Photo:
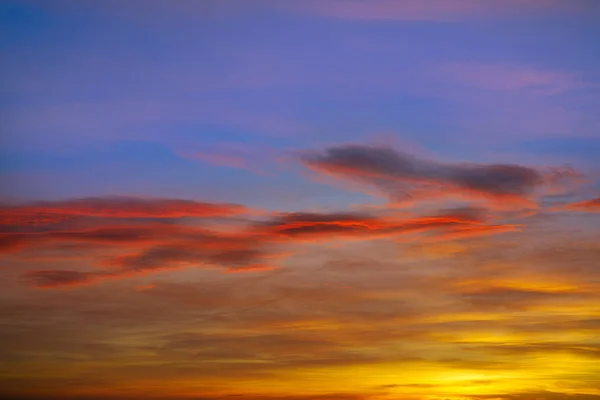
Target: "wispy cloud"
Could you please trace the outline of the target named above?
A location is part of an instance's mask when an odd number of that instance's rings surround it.
[[[321,152],[309,152],[302,156],[302,162],[309,168],[343,178],[369,184],[378,188],[384,193],[394,200],[402,200],[414,198],[439,197],[450,195],[458,195],[470,198],[480,198],[492,200],[497,204],[535,207],[535,196],[561,184],[577,180],[580,176],[577,172],[569,168],[560,168],[540,169],[510,164],[491,164],[445,163],[421,159],[390,148],[359,145],[332,146]]]
[[[109,197],[87,198],[49,202],[40,202],[16,206],[4,206],[0,208],[0,221],[4,224],[26,225],[31,224],[40,224],[58,221],[78,216],[122,218],[165,218],[194,217],[219,217],[244,213],[248,211],[245,207],[233,204],[221,204],[188,200],[143,198],[127,197]]]
[[[149,199],[122,197],[93,198],[3,206],[2,213],[5,223],[0,239],[3,252],[17,257],[33,251],[63,251],[73,245],[92,251],[105,248],[108,253],[95,261],[97,270],[40,269],[30,271],[23,277],[37,287],[50,288],[85,285],[102,280],[123,278],[192,267],[216,268],[226,273],[265,271],[279,267],[282,260],[299,251],[296,247],[303,244],[337,240],[368,241],[418,235],[424,243],[452,241],[520,231],[525,225],[514,221],[520,216],[510,212],[490,213],[480,208],[439,209],[435,212],[417,212],[413,215],[399,214],[393,209],[380,208],[376,213],[363,211],[274,213],[259,215],[241,205],[169,199]],[[375,186],[393,200],[410,198],[415,201],[432,198],[439,200],[449,195],[468,201],[484,199],[490,207],[511,206],[537,208],[536,196],[579,179],[577,172],[567,168],[539,169],[516,165],[453,164],[420,159],[388,147],[345,145],[302,154],[301,161],[312,170]],[[205,223],[205,218],[213,219],[212,225]]]
[[[563,209],[575,211],[590,212],[600,212],[600,198],[594,198],[594,199],[582,201],[561,206],[557,207],[557,209]]]
[[[449,63],[441,66],[437,72],[438,78],[470,87],[486,90],[499,91],[526,91],[530,93],[547,94],[557,94],[572,90],[594,86],[580,80],[573,74],[545,69],[519,65],[467,62],[460,63]]]
[[[512,231],[517,228],[512,224],[490,224],[490,216],[478,209],[465,208],[442,210],[435,213],[411,216],[401,215],[383,210],[376,214],[355,211],[277,213],[244,219],[233,218],[229,213],[247,210],[243,207],[199,202],[186,203],[171,198],[152,202],[130,199],[98,198],[92,200],[55,202],[49,205],[30,208],[17,205],[5,208],[5,215],[15,212],[29,222],[40,211],[70,215],[71,219],[45,224],[6,225],[0,237],[2,252],[17,257],[33,252],[52,252],[54,259],[75,246],[82,251],[98,253],[94,269],[71,270],[59,269],[35,270],[25,273],[25,279],[37,287],[48,288],[83,285],[107,279],[115,279],[185,268],[216,268],[226,273],[263,271],[277,268],[281,260],[296,252],[295,245],[340,240],[352,240],[365,241],[419,234],[426,235],[429,241],[450,240]],[[183,216],[219,218],[210,226],[200,220],[192,223],[185,219],[179,220]],[[43,256],[36,259],[43,264],[49,258]]]

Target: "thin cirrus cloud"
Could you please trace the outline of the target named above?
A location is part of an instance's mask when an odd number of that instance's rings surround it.
[[[179,223],[176,217],[165,223],[152,219],[136,219],[137,213],[129,214],[128,218],[120,218],[117,225],[112,217],[99,217],[96,212],[86,216],[79,213],[77,218],[55,224],[15,226],[1,233],[2,252],[16,257],[33,252],[50,252],[50,259],[75,248],[91,254],[101,255],[95,262],[100,269],[78,271],[74,270],[35,270],[25,273],[24,278],[36,287],[52,288],[82,285],[108,279],[118,279],[133,276],[192,267],[217,268],[226,273],[266,271],[278,267],[281,260],[297,252],[294,245],[340,239],[347,240],[371,240],[417,234],[425,235],[428,241],[445,240],[507,232],[519,228],[513,224],[493,225],[488,215],[475,208],[447,209],[430,215],[399,218],[393,215],[377,215],[356,212],[284,213],[246,222],[233,230],[219,231],[203,226],[201,221],[194,225]],[[47,261],[48,257],[40,256],[40,260]],[[24,212],[17,205],[15,209]]]
[[[573,211],[592,212],[600,212],[600,197],[596,198],[569,204],[562,206],[556,208],[558,209],[564,209]]]
[[[521,91],[525,90],[532,93],[547,94],[556,94],[568,91],[592,86],[580,80],[573,74],[521,65],[505,64],[464,62],[460,63],[448,63],[436,68],[435,74],[438,78],[470,87],[494,91]]]
[[[435,215],[399,220],[390,217],[384,218],[371,216],[367,214],[339,213],[328,214],[296,213],[283,214],[264,224],[278,236],[300,240],[324,239],[333,235],[341,237],[355,237],[363,239],[367,238],[390,237],[417,232],[452,229],[461,226],[483,225],[484,221],[483,216],[479,215],[476,210],[468,210],[458,209],[440,213]]]
[[[301,156],[302,162],[311,169],[345,179],[361,182],[374,186],[393,199],[398,200],[422,197],[437,197],[447,195],[457,195],[478,199],[487,199],[497,203],[512,204],[520,206],[535,207],[535,195],[549,190],[553,191],[558,190],[564,184],[571,185],[582,176],[570,167],[538,169],[518,165],[500,164],[489,164],[444,163],[417,158],[391,148],[360,145],[344,145],[330,147],[320,152],[308,152]]]
[[[433,241],[437,235],[444,238],[459,226],[481,224],[474,232],[487,232],[480,217],[460,210],[451,210],[437,215],[397,221],[361,214],[339,213],[325,214],[305,213],[283,214],[265,222],[254,223],[248,228],[232,234],[226,234],[181,226],[177,227],[149,226],[137,228],[126,228],[98,229],[85,232],[52,232],[4,235],[9,239],[22,241],[20,250],[33,246],[56,246],[61,244],[86,243],[90,246],[107,245],[118,247],[123,254],[103,261],[101,271],[40,270],[27,272],[24,277],[35,286],[42,288],[51,288],[87,284],[106,279],[113,279],[189,267],[221,268],[225,273],[263,271],[275,268],[279,260],[291,253],[281,249],[281,245],[291,245],[318,240],[354,238],[364,240],[391,237],[414,233],[431,232]]]
[[[174,199],[148,199],[133,197],[118,196],[114,197],[86,198],[56,202],[40,202],[16,206],[5,206],[0,208],[0,223],[5,224],[17,224],[40,223],[60,220],[66,218],[78,216],[109,217],[116,218],[174,218],[187,216],[192,217],[219,217],[244,213],[248,211],[245,207],[234,204],[222,204]]]
[[[258,236],[253,232],[219,232],[203,227],[201,223],[193,226],[174,217],[164,222],[151,218],[134,218],[140,213],[134,213],[115,221],[112,213],[107,217],[102,217],[90,211],[89,215],[79,213],[78,217],[58,224],[13,226],[0,234],[1,251],[16,257],[34,251],[49,252],[53,258],[60,258],[60,254],[78,249],[89,254],[101,254],[100,266],[104,269],[89,271],[49,270],[28,272],[24,277],[38,287],[53,287],[79,285],[106,279],[110,279],[193,266],[217,267],[247,271],[269,268],[262,264],[275,257],[277,253],[267,250]],[[154,209],[151,215],[156,214]]]
[[[212,165],[225,167],[242,169],[248,171],[259,174],[268,174],[272,166],[273,160],[276,156],[272,148],[264,147],[254,147],[237,143],[229,142],[223,142],[209,147],[196,151],[188,148],[184,150],[178,151],[179,155],[187,159],[194,160],[199,160]]]

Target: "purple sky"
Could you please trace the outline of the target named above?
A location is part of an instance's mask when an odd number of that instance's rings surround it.
[[[4,32],[0,43],[8,56],[1,66],[4,83],[0,101],[2,120],[2,177],[8,181],[1,194],[20,199],[41,199],[114,194],[151,195],[235,201],[284,209],[290,201],[305,207],[362,201],[360,197],[344,195],[299,176],[291,154],[296,150],[343,142],[391,142],[408,151],[454,161],[514,162],[532,164],[572,163],[596,174],[596,154],[600,151],[599,120],[594,110],[600,107],[600,51],[594,42],[600,33],[598,5],[593,1],[485,1],[469,0],[416,2],[332,0],[316,1],[178,1],[176,6],[166,1],[60,1],[3,1],[1,18]]]

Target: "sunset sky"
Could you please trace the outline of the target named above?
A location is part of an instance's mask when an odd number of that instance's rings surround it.
[[[0,282],[0,399],[67,400],[600,400],[600,0],[0,0]]]

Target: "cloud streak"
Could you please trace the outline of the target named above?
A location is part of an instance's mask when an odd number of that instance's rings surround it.
[[[600,212],[600,198],[595,198],[593,199],[587,200],[579,202],[568,204],[559,208],[573,211],[590,212]]]
[[[49,202],[40,202],[16,206],[4,206],[0,208],[0,223],[4,225],[33,225],[59,222],[63,220],[80,216],[93,217],[128,218],[169,218],[192,217],[220,217],[241,214],[248,211],[245,207],[235,204],[200,202],[190,200],[141,198],[120,196],[114,197],[97,197]]]
[[[511,164],[490,164],[444,163],[418,158],[391,148],[352,144],[354,145],[334,146],[319,152],[308,152],[300,157],[303,164],[316,171],[374,186],[394,200],[404,200],[413,198],[442,197],[449,195],[457,195],[470,198],[491,200],[497,204],[507,205],[511,204],[525,207],[535,207],[535,196],[556,188],[562,184],[576,181],[580,176],[577,172],[569,168],[559,168],[539,169]]]
[[[577,79],[574,75],[566,73],[525,66],[506,64],[466,63],[450,63],[442,66],[436,71],[436,76],[460,84],[480,89],[494,91],[526,91],[531,93],[546,94],[550,95],[593,86]]]
[[[69,202],[59,203],[63,207],[43,208],[65,214],[74,209],[83,221],[69,220],[53,225],[36,225],[0,233],[0,250],[15,257],[35,252],[42,254],[50,252],[52,259],[60,258],[60,254],[74,248],[97,255],[96,266],[100,268],[92,271],[55,269],[29,271],[23,278],[38,288],[55,288],[90,284],[101,280],[122,278],[190,267],[217,268],[226,273],[259,272],[276,268],[282,259],[297,252],[296,245],[336,240],[357,240],[392,239],[405,235],[425,235],[428,241],[453,240],[465,237],[480,236],[516,230],[513,224],[490,225],[490,216],[476,208],[461,208],[444,210],[430,214],[400,217],[386,211],[377,215],[365,212],[309,212],[281,213],[245,220],[237,218],[234,227],[209,228],[200,220],[192,224],[178,222],[177,218],[162,222],[161,218],[139,218],[143,216],[170,216],[183,214],[180,208],[173,212],[171,205],[180,203],[175,200],[163,200],[160,204],[168,205],[164,211],[155,203],[148,209],[117,207],[106,209],[94,209],[85,201],[86,208],[66,207]],[[26,215],[35,215],[31,208],[17,206],[13,208]],[[220,217],[219,223],[226,223],[229,217]],[[184,215],[199,215],[188,211]],[[201,215],[207,215],[203,206]]]

